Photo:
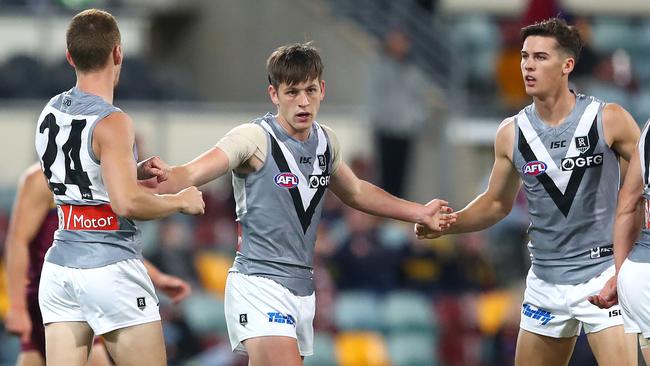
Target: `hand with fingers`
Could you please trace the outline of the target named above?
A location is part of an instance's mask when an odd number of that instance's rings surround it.
[[[424,216],[423,221],[415,225],[420,225],[428,233],[440,233],[449,228],[456,221],[457,215],[454,213],[452,208],[448,206],[448,202],[440,199],[434,199],[424,206]]]
[[[603,288],[598,294],[594,295],[588,297],[588,301],[594,305],[602,309],[607,309],[617,304],[618,304],[617,287],[617,276],[615,275],[610,278],[606,283]]]
[[[195,187],[196,186],[191,186],[181,191],[176,195],[180,196],[184,203],[184,208],[180,211],[185,214],[194,215],[200,215],[204,214],[205,210],[205,203],[202,196],[202,192]]]
[[[170,166],[165,162],[158,156],[154,156],[149,158],[138,163],[138,180],[149,180],[155,177],[157,183],[161,183],[167,180],[169,177],[171,170]]]
[[[169,297],[172,301],[175,304],[181,301],[191,294],[191,289],[190,284],[178,277],[161,273],[154,282],[154,285]],[[154,279],[152,276],[152,282]]]
[[[440,199],[434,199],[425,205],[428,217],[420,223],[416,223],[414,229],[416,236],[420,239],[433,239],[444,235],[446,230],[450,228],[455,223],[457,218],[457,214],[453,213],[453,209],[448,206],[448,202]]]
[[[10,307],[6,315],[5,320],[5,327],[8,333],[12,334],[19,337],[22,343],[27,343],[30,339],[31,334],[32,330],[32,322],[29,314],[26,308],[18,308]]]

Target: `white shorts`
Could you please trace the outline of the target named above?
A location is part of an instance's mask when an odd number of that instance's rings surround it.
[[[246,275],[236,272],[229,272],[225,290],[225,316],[232,350],[241,353],[247,353],[242,342],[250,338],[265,336],[287,336],[297,340],[300,356],[309,356],[313,354],[313,320],[315,312],[315,295],[305,296],[296,296],[283,286],[272,280],[263,277]]]
[[[44,324],[57,322],[78,321],[87,322],[97,336],[121,328],[160,320],[158,301],[153,285],[141,260],[131,259],[101,267],[84,269],[65,267],[46,262],[43,266],[39,290],[39,302]]]
[[[650,270],[650,263],[644,263],[634,262],[626,259],[622,265],[619,272],[617,285],[619,301],[623,312],[624,327],[626,333],[643,333],[643,338],[650,338],[650,284],[646,279]]]
[[[601,309],[589,302],[586,297],[599,293],[605,284],[616,272],[613,265],[601,274],[584,283],[573,285],[566,285],[552,284],[539,279],[530,269],[527,278],[520,324],[520,328],[536,334],[557,338],[573,337],[579,335],[583,324],[585,333],[593,333],[614,326],[623,324],[620,307],[616,305],[608,309]]]

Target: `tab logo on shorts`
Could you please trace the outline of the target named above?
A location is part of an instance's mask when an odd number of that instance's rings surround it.
[[[268,321],[271,323],[275,323],[293,325],[295,328],[295,320],[293,316],[289,314],[285,315],[279,312],[270,312],[266,314],[269,316]]]
[[[241,314],[239,314],[239,322],[240,324],[245,326],[248,322],[247,318],[247,314],[245,313]]]
[[[276,185],[283,188],[287,188],[289,189],[294,188],[298,185],[299,181],[298,177],[294,174],[289,172],[283,172],[285,173],[280,173],[275,176],[274,180]]]
[[[536,309],[528,304],[523,304],[523,308],[522,313],[525,316],[535,320],[539,320],[541,325],[547,325],[554,317],[550,312],[540,308]]]
[[[309,187],[313,189],[317,189],[323,187],[328,187],[330,182],[330,175],[328,174],[320,174],[318,175],[310,175],[309,178]]]
[[[59,205],[59,219],[60,229],[65,230],[119,230],[119,223],[117,215],[112,210],[109,204],[101,205],[88,205],[84,206],[70,205]]]
[[[536,176],[543,173],[547,170],[547,164],[541,161],[532,161],[525,164],[522,168],[522,173],[526,175],[535,176]]]
[[[137,305],[140,310],[144,310],[144,309],[146,306],[145,298],[143,297],[139,297],[135,300],[137,300]]]

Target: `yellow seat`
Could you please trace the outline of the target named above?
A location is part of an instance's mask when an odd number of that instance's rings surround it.
[[[335,342],[337,358],[340,366],[390,366],[390,363],[386,346],[383,337],[377,333],[369,332],[356,332],[352,331],[339,333],[336,337]]]
[[[206,290],[223,299],[228,271],[232,265],[232,258],[230,257],[213,253],[204,253],[206,252],[198,254],[195,260],[195,265],[197,269],[201,283]]]
[[[478,298],[477,311],[478,309],[478,322],[479,328],[483,334],[491,335],[495,335],[501,327],[506,317],[507,312],[513,301],[513,299],[507,291],[492,291],[481,294]]]
[[[6,283],[6,278],[2,262],[0,262],[0,318],[4,318],[9,308],[9,302]]]

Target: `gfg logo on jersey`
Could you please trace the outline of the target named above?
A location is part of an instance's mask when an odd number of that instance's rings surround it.
[[[286,173],[280,173],[275,176],[274,180],[276,185],[283,188],[287,188],[290,189],[295,187],[298,185],[299,181],[298,177],[294,174],[289,172],[284,172]]]
[[[547,164],[541,161],[532,161],[525,164],[522,168],[522,170],[523,174],[532,176],[536,176],[543,173],[547,170]]]
[[[561,166],[562,171],[571,171],[577,168],[589,168],[602,165],[603,161],[603,153],[586,156],[581,156],[566,158],[562,159]]]
[[[328,187],[329,185],[330,179],[330,175],[310,175],[309,178],[309,187],[313,189],[317,189],[323,187]]]

